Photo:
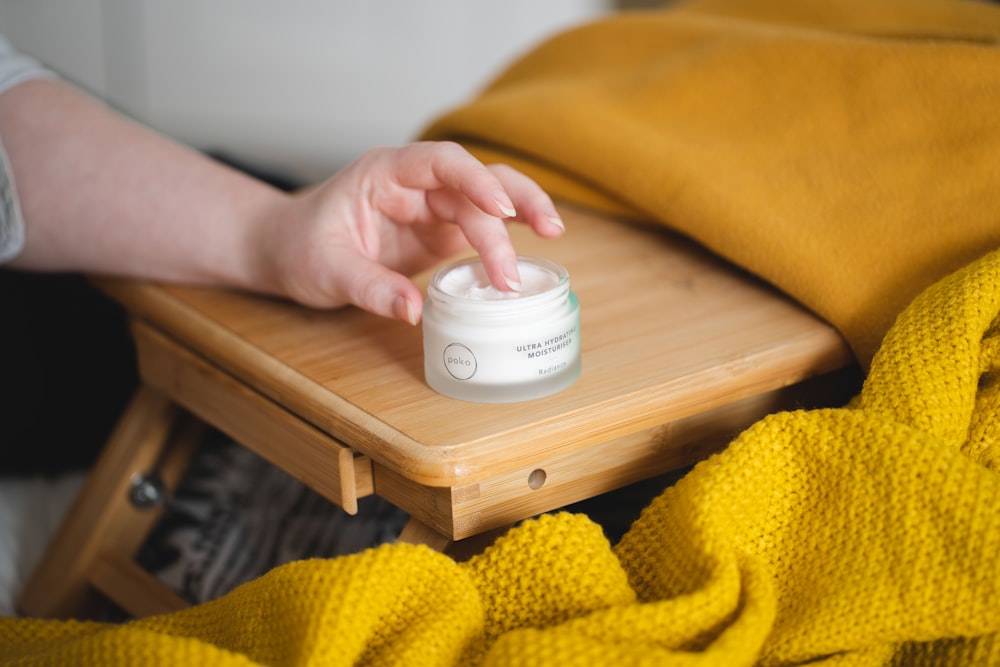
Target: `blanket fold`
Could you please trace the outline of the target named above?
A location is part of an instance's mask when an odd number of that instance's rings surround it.
[[[552,37],[513,64],[475,98],[429,125],[424,138],[458,140],[486,161],[504,161],[529,173],[555,196],[672,227],[767,280],[839,328],[865,367],[895,317],[920,291],[938,279],[1000,245],[1000,192],[996,156],[1000,151],[1000,6],[966,0],[689,0],[660,11],[622,13]]]

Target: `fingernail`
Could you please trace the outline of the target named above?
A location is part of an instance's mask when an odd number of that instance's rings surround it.
[[[550,216],[548,219],[549,222],[563,230],[565,230],[565,225],[561,219],[557,216]]]
[[[411,301],[404,297],[398,297],[395,301],[395,309],[397,313],[397,316],[402,316],[402,319],[414,327],[418,324],[415,309]]]
[[[507,287],[513,291],[517,292],[521,290],[522,285],[516,262],[509,262],[504,264],[503,271],[504,280]]]
[[[498,190],[494,192],[495,201],[501,212],[507,217],[512,218],[517,216],[513,203],[505,192]]]

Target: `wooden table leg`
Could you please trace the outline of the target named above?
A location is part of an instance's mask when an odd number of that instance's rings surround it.
[[[176,484],[195,449],[199,431],[186,426],[176,449],[167,455],[181,411],[167,399],[153,390],[144,387],[139,389],[117,425],[102,453],[18,600],[18,610],[22,615],[34,617],[85,618],[92,615],[98,600],[93,587],[96,572],[98,581],[107,580],[107,569],[100,566],[112,554],[132,558],[161,512],[159,507],[140,507],[129,498],[135,478],[159,469],[167,488]]]
[[[396,541],[414,544],[424,544],[435,550],[446,554],[458,561],[464,561],[481,552],[507,531],[507,527],[492,530],[459,540],[454,540],[442,534],[418,519],[411,517],[399,535]]]
[[[398,537],[398,541],[414,544],[423,544],[428,546],[437,551],[444,552],[454,543],[454,540],[440,533],[423,522],[418,519],[411,517],[406,524]]]

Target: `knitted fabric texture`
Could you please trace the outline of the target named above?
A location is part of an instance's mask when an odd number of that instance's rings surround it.
[[[27,619],[0,620],[0,665],[536,665],[785,665],[789,664],[888,665],[1000,664],[1000,565],[1000,474],[1000,255],[998,251],[951,275],[923,293],[899,318],[876,356],[862,392],[847,408],[777,413],[753,425],[721,453],[701,463],[647,507],[618,545],[611,547],[600,528],[583,515],[561,513],[525,522],[464,564],[424,547],[395,543],[337,559],[300,561],[283,566],[219,599],[178,613],[118,625]]]
[[[996,165],[1000,139],[1000,5],[966,0],[683,0],[658,11],[622,12],[552,37],[514,63],[474,99],[431,123],[423,137],[459,141],[487,162],[506,162],[528,173],[557,197],[673,227],[773,284],[839,328],[865,367],[898,313],[928,285],[1000,245],[1000,193]]]

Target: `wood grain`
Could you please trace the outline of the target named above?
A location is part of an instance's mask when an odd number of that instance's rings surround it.
[[[373,493],[370,462],[328,435],[289,413],[282,407],[225,374],[147,325],[136,323],[133,327],[141,375],[144,383],[165,393],[191,412],[211,424],[351,514],[358,512],[358,498]]]

